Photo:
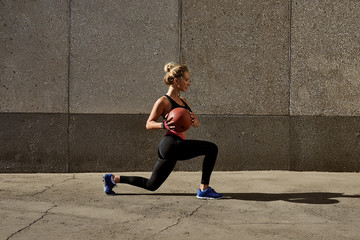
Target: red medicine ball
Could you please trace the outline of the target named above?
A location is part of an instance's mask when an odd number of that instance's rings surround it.
[[[169,121],[174,121],[175,131],[178,132],[183,132],[187,130],[191,126],[192,122],[192,119],[189,110],[180,107],[172,110],[168,115],[168,118],[169,120],[172,116],[172,120]]]

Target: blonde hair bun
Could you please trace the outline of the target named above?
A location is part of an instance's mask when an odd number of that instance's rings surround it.
[[[173,62],[170,62],[166,64],[164,68],[164,70],[167,74],[168,73],[172,70],[170,69],[173,69],[177,64]]]
[[[164,70],[166,73],[165,77],[164,78],[164,82],[168,85],[174,84],[173,83],[175,78],[180,78],[184,76],[185,72],[189,72],[189,71],[186,65],[182,64],[183,65],[177,65],[176,63],[172,62],[165,64]]]

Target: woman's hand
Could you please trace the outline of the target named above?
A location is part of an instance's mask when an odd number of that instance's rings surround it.
[[[175,121],[170,121],[174,118],[172,117],[171,116],[168,120],[168,114],[166,114],[165,119],[164,119],[162,124],[162,128],[168,130],[174,130],[175,128],[174,124],[173,126],[174,122]]]
[[[190,112],[190,115],[192,119],[192,126],[194,127],[198,127],[199,125],[199,121],[193,112]]]
[[[194,113],[190,112],[190,115],[192,120],[192,124],[190,125],[194,126],[195,118],[195,117]]]

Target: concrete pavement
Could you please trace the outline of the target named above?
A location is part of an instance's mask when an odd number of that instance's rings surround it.
[[[213,172],[211,185],[218,191],[225,194],[226,198],[222,200],[200,200],[195,197],[201,172],[173,172],[161,188],[154,193],[126,185],[120,185],[114,189],[119,195],[107,196],[103,193],[102,173],[60,174],[0,174],[0,239],[127,239],[277,239],[360,239],[360,173],[330,173],[274,171],[255,171],[253,172]],[[121,173],[128,175],[150,176],[149,171],[140,173]]]

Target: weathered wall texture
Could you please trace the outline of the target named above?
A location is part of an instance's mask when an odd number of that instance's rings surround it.
[[[294,1],[293,8],[291,43],[292,48],[291,69],[291,103],[290,110],[292,115],[349,116],[360,116],[360,30],[359,26],[360,22],[360,1],[347,0],[335,1],[324,0],[322,1]]]
[[[170,60],[177,59],[178,45],[178,2],[174,0],[168,1],[91,1],[86,0],[82,1],[72,1],[71,10],[71,43],[70,82],[70,113],[141,114],[148,113],[152,106],[153,100],[157,98],[164,92],[165,86],[161,81],[164,63]]]
[[[360,171],[360,53],[359,31],[360,15],[360,1],[347,0],[335,1],[323,0],[321,1],[292,1],[291,42],[291,67],[290,108],[291,122],[290,128],[291,144],[290,153],[291,169],[299,170],[350,171]]]
[[[6,112],[33,113],[31,112],[62,113],[67,111],[67,88],[68,36],[68,5],[66,1],[24,1],[0,0],[0,34],[1,38],[0,53],[0,78],[1,84],[0,89],[0,112]]]
[[[75,172],[98,171],[151,171],[157,158],[157,145],[164,132],[145,130],[145,122],[155,100],[166,92],[166,87],[162,80],[164,63],[180,60],[191,68],[192,84],[188,92],[184,94],[201,120],[201,128],[191,130],[188,137],[213,141],[220,147],[216,170],[266,170],[270,169],[324,171],[360,171],[360,44],[359,40],[360,2],[352,0],[281,0],[247,1],[243,0],[211,1],[202,0],[124,1],[64,0],[58,1],[36,0],[26,1],[0,0],[0,172]],[[175,169],[198,171],[201,167],[201,157],[191,161],[180,162]]]
[[[193,71],[193,86],[189,98],[198,108],[200,113],[209,114],[271,115],[284,115],[288,114],[289,85],[288,81],[289,63],[288,51],[289,45],[289,10],[288,1],[227,1],[215,3],[211,1],[202,0],[198,1],[184,1],[183,10],[183,61],[187,63]]]

